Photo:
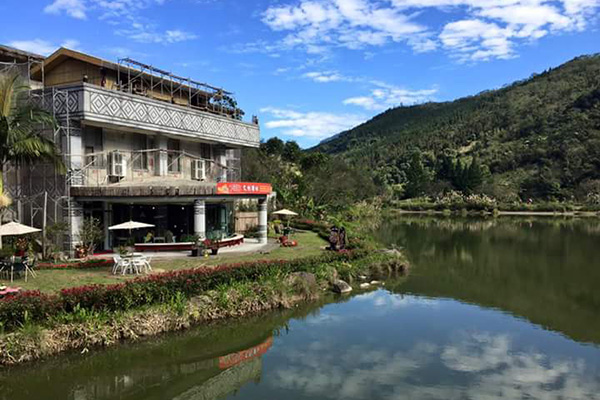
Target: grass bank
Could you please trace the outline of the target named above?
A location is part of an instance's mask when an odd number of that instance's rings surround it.
[[[175,260],[164,264],[164,272],[137,279],[105,276],[106,271],[57,270],[41,271],[35,282],[43,291],[28,291],[7,301],[0,301],[0,364],[14,364],[31,361],[73,350],[85,351],[91,347],[109,346],[125,341],[133,341],[163,333],[180,330],[210,321],[246,316],[271,310],[291,307],[301,302],[319,299],[339,278],[358,288],[358,283],[398,273],[403,275],[407,270],[407,263],[401,254],[394,252],[382,252],[370,247],[363,247],[347,252],[335,253],[322,250],[325,242],[314,232],[298,232],[300,247],[275,249],[268,254],[213,258],[208,260],[188,259]],[[93,285],[73,287],[74,280],[89,276]],[[54,279],[40,285],[46,274]]]
[[[288,248],[278,247],[267,253],[259,254],[228,254],[224,253],[207,258],[185,257],[174,259],[163,259],[157,258],[152,261],[154,272],[164,272],[181,270],[206,266],[214,266],[227,263],[249,262],[255,260],[290,260],[316,256],[322,253],[322,248],[327,244],[313,231],[298,231],[293,238],[299,242],[298,247]],[[15,286],[21,287],[25,290],[38,290],[45,293],[52,293],[61,289],[66,288],[87,285],[110,284],[123,283],[136,277],[129,275],[112,275],[110,265],[99,268],[75,269],[46,269],[37,271],[37,278],[31,278],[26,282],[21,279],[11,284],[9,280],[0,280],[0,285]]]

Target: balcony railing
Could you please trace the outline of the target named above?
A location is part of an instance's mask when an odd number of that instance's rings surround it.
[[[158,184],[184,180],[191,185],[205,182],[210,183],[230,181],[238,181],[240,177],[239,169],[228,167],[210,159],[206,159],[181,151],[155,149],[151,150],[121,151],[108,151],[85,154],[82,158],[81,167],[71,168],[69,175],[70,185],[75,186],[97,186],[120,185],[131,185],[147,183]]]
[[[181,105],[169,103],[135,94],[125,93],[85,83],[53,90],[51,89],[35,91],[39,103],[60,118],[74,118],[94,124],[114,126],[120,129],[132,129],[181,136],[219,143],[249,147],[258,147],[260,143],[260,129],[257,123],[246,123],[231,117],[223,116]]]

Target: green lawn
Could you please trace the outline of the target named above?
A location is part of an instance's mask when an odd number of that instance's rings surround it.
[[[193,258],[189,257],[167,260],[168,259],[151,261],[154,272],[159,272],[197,267],[204,265],[217,265],[221,264],[256,260],[289,259],[313,256],[321,253],[326,243],[315,233],[307,231],[300,231],[292,238],[298,241],[299,245],[293,248],[278,247],[266,254],[229,255],[225,254],[206,258]],[[31,290],[40,290],[44,292],[52,292],[62,288],[95,284],[109,284],[122,282],[134,276],[115,276],[111,274],[109,267],[95,269],[79,270],[45,270],[37,271],[37,277],[32,279],[30,276],[27,283],[22,279],[18,279],[11,285],[10,281],[0,280],[0,285],[6,285]]]

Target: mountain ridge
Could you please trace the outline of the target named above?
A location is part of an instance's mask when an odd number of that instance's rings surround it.
[[[455,186],[451,177],[438,175],[442,158],[451,158],[454,165],[462,165],[475,158],[485,166],[486,178],[478,191],[500,198],[514,199],[518,197],[557,198],[585,197],[592,192],[600,192],[600,53],[580,56],[561,65],[493,90],[486,90],[474,95],[444,102],[431,102],[410,106],[392,108],[349,130],[342,132],[310,149],[338,156],[355,163],[360,163],[370,169],[377,182],[386,185],[406,185],[413,152],[420,152],[423,165],[430,177],[420,194],[436,195]]]

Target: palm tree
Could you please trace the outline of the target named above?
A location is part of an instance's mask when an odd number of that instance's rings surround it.
[[[26,85],[16,69],[11,69],[0,74],[0,208],[10,205],[11,200],[5,195],[3,175],[4,167],[8,162],[20,166],[40,162],[50,162],[61,172],[66,171],[62,158],[53,142],[41,135],[43,127],[56,127],[56,122],[52,115],[31,102],[28,96],[29,87]]]

